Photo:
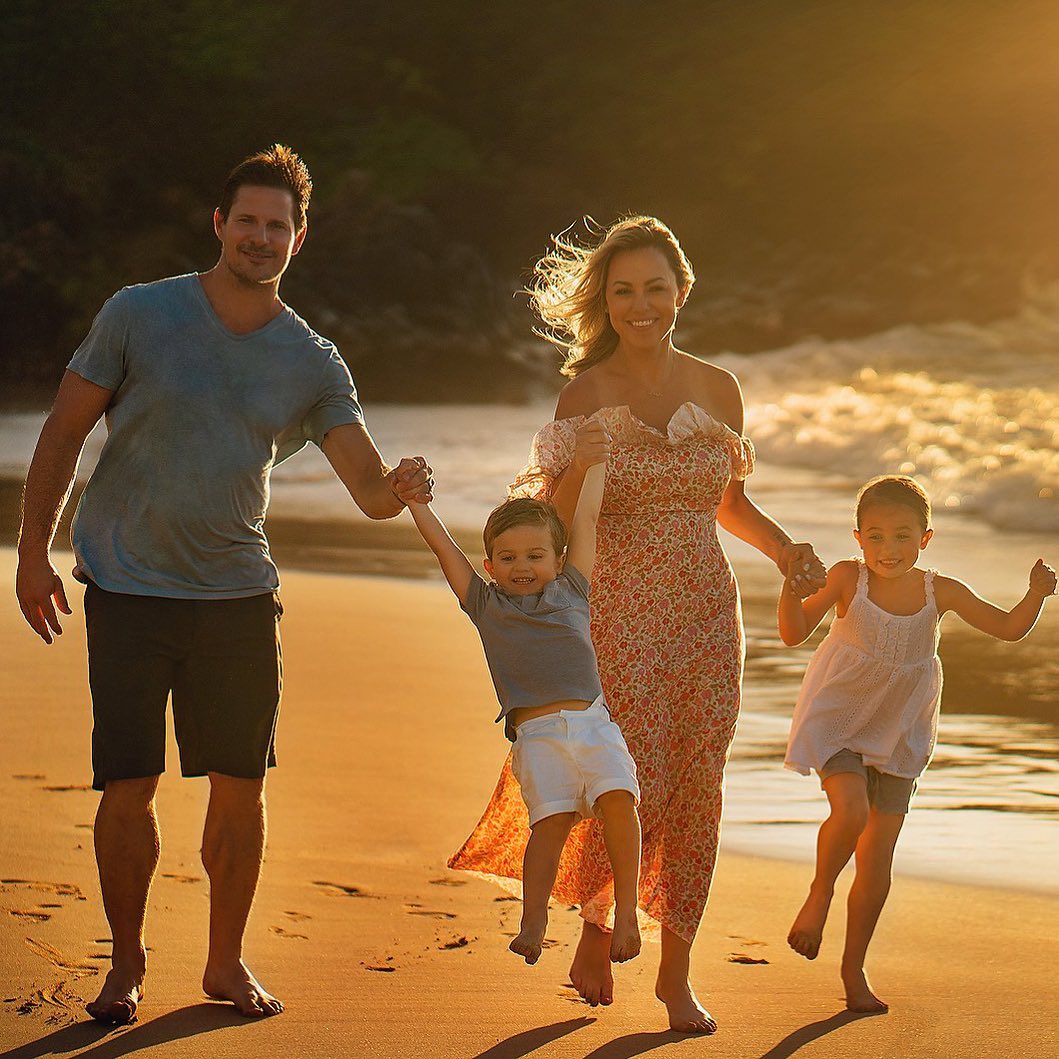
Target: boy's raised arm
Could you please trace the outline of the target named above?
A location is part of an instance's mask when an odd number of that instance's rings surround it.
[[[567,552],[567,562],[573,565],[587,580],[591,580],[596,554],[597,526],[604,490],[606,471],[606,462],[591,465],[585,474],[571,524]]]
[[[423,539],[435,554],[446,580],[461,603],[465,605],[472,578],[477,576],[472,565],[428,503],[412,502],[408,508]]]

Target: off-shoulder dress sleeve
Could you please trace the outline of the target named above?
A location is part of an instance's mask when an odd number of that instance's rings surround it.
[[[508,488],[509,499],[525,498],[550,500],[556,479],[570,464],[574,454],[576,430],[584,420],[583,416],[549,422],[537,432],[533,439],[527,465],[522,469]]]
[[[732,478],[739,480],[745,480],[753,471],[756,459],[756,453],[752,441],[744,435],[739,435],[729,430],[729,437],[731,452]]]

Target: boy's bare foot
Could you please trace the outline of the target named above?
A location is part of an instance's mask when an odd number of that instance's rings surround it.
[[[822,941],[822,936],[830,905],[830,898],[817,898],[811,891],[790,929],[787,940],[790,947],[808,960],[814,960],[818,955]]]
[[[616,914],[614,928],[611,935],[610,944],[610,960],[614,963],[623,963],[639,955],[641,948],[641,941],[635,909],[630,913]]]
[[[528,916],[524,911],[521,923],[520,932],[509,944],[509,949],[518,955],[522,956],[527,964],[532,965],[537,962],[541,954],[548,921],[546,913],[543,917]]]
[[[583,921],[581,937],[569,972],[571,982],[582,998],[592,1006],[613,1004],[613,977],[610,964],[610,935],[593,924]]]
[[[97,998],[86,1005],[86,1011],[96,1021],[109,1025],[124,1025],[135,1021],[138,1003],[142,1000],[145,994],[144,982],[145,970],[127,971],[112,967]]]
[[[711,1035],[717,1031],[717,1024],[710,1013],[702,1006],[686,978],[679,982],[664,982],[660,976],[656,985],[656,997],[665,1004],[668,1012],[670,1028],[681,1033]]]
[[[282,1002],[268,993],[260,984],[242,961],[238,961],[226,966],[207,966],[203,979],[203,991],[213,999],[231,1001],[242,1016],[260,1018],[278,1014],[284,1010]]]
[[[845,989],[847,1010],[858,1013],[886,1013],[889,1009],[888,1005],[873,993],[862,969],[849,973],[843,972],[842,978]]]

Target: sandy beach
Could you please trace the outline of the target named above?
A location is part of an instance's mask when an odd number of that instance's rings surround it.
[[[616,1005],[591,1010],[564,983],[579,920],[571,909],[553,908],[550,944],[538,966],[529,969],[505,950],[518,919],[518,904],[487,883],[449,872],[444,864],[484,807],[507,744],[491,721],[492,690],[474,634],[441,584],[388,578],[286,571],[283,585],[286,686],[276,768],[269,779],[270,831],[266,866],[249,930],[247,962],[288,1007],[281,1017],[254,1024],[205,999],[198,986],[206,945],[207,884],[197,855],[206,782],[177,778],[174,745],[159,797],[164,849],[150,905],[148,994],[134,1026],[111,1031],[86,1021],[80,1005],[95,994],[110,946],[90,846],[95,794],[88,789],[88,709],[80,590],[67,579],[75,611],[59,644],[47,649],[26,630],[12,599],[0,611],[5,735],[0,744],[0,1057],[20,1059],[50,1056],[381,1057],[631,1057],[649,1053],[768,1059],[842,1056],[891,1057],[1054,1056],[1059,1048],[1059,1005],[1052,981],[1059,962],[1059,901],[1039,894],[898,878],[878,933],[869,972],[893,1010],[885,1016],[858,1019],[843,1013],[836,971],[843,911],[836,907],[820,960],[810,965],[789,951],[783,940],[808,879],[806,865],[724,852],[695,954],[692,977],[721,1026],[714,1038],[695,1040],[669,1033],[652,989],[657,947],[618,971]],[[0,582],[12,584],[15,555],[0,550]]]

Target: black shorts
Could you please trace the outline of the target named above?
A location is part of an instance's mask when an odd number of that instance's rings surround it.
[[[103,790],[108,781],[155,776],[165,772],[166,704],[172,693],[174,724],[183,776],[200,776],[212,772],[240,778],[261,778],[275,762],[275,735],[282,683],[282,667],[278,623],[282,610],[278,595],[271,593],[229,600],[187,600],[112,593],[89,582],[85,595],[90,684],[93,704],[93,788]]]

